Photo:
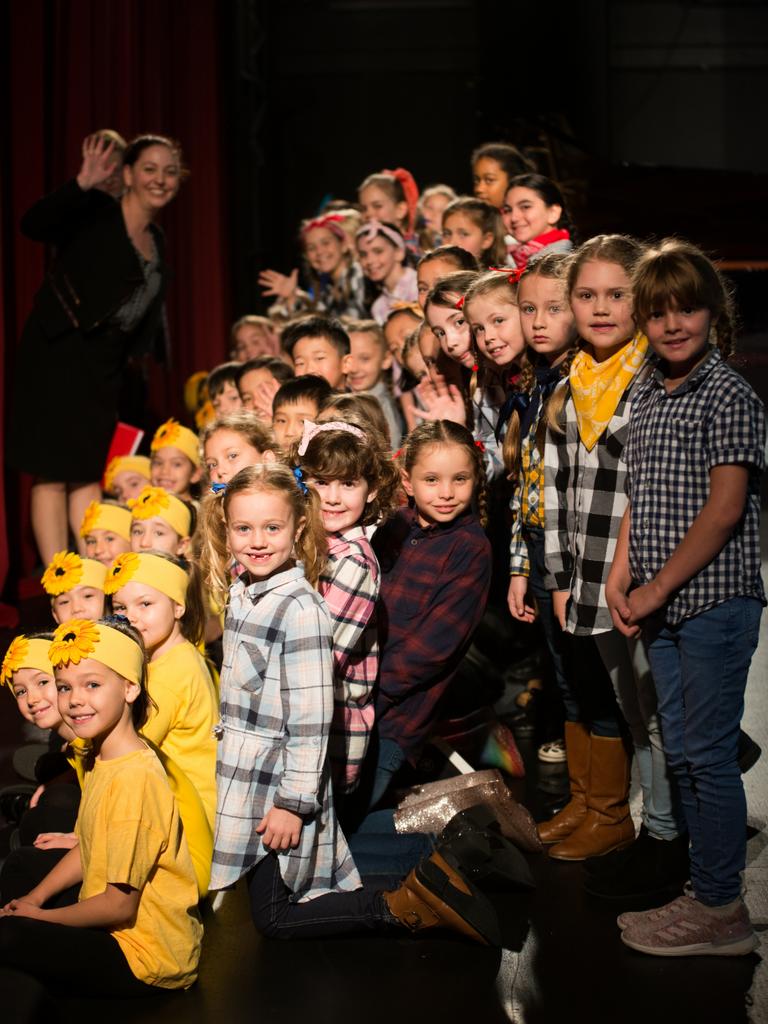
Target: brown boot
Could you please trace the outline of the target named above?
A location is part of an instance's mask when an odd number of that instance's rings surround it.
[[[433,928],[450,929],[484,945],[501,945],[498,921],[494,908],[485,896],[444,859],[437,851],[423,861],[407,876],[396,890],[382,893],[388,912],[397,922],[414,933]]]
[[[565,741],[571,798],[568,804],[550,820],[538,825],[539,839],[545,844],[558,843],[566,838],[580,826],[584,820],[587,812],[586,795],[590,766],[591,736],[588,728],[582,722],[565,722]]]
[[[589,782],[587,789],[587,813],[581,825],[567,838],[550,849],[549,854],[552,858],[571,861],[580,861],[593,856],[599,856],[629,845],[634,838],[634,828],[629,809],[630,761],[621,738],[591,736],[591,758]]]

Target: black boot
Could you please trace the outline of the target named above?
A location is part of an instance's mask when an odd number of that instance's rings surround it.
[[[614,871],[586,874],[585,890],[592,895],[606,899],[628,899],[640,897],[651,897],[676,891],[681,892],[690,872],[688,848],[689,838],[687,832],[671,840],[657,839],[645,830],[625,853],[623,858],[614,860]]]
[[[437,849],[447,862],[460,871],[467,879],[490,891],[533,889],[535,884],[525,857],[515,845],[503,836],[490,810],[479,805],[456,814],[440,833]]]

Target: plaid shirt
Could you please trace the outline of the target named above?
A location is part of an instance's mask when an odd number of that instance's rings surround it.
[[[589,635],[610,631],[614,627],[605,598],[605,583],[613,561],[620,525],[628,503],[626,492],[626,468],[622,455],[627,436],[631,400],[638,386],[647,376],[647,363],[637,373],[623,394],[608,425],[591,451],[580,442],[574,404],[569,395],[564,407],[565,433],[548,430],[545,448],[545,555],[548,574],[547,588],[570,592],[566,628],[569,633]],[[569,387],[567,381],[557,387]]]
[[[520,472],[510,503],[512,518],[510,541],[510,575],[530,575],[530,566],[527,545],[523,535],[523,526],[543,528],[544,524],[544,470],[543,461],[536,442],[536,432],[545,406],[540,405],[529,432],[522,442],[521,447]]]
[[[413,510],[402,510],[374,534],[373,546],[383,570],[379,613],[380,665],[376,712],[379,735],[394,741],[413,759],[437,720],[439,703],[453,677],[485,610],[491,575],[491,546],[476,517],[468,512],[447,524],[421,528]]]
[[[333,625],[334,695],[334,710],[329,741],[329,755],[335,786],[342,791],[351,791],[358,785],[361,766],[366,753],[375,715],[372,697],[378,669],[379,655],[376,619],[376,606],[380,585],[379,564],[362,527],[355,527],[341,534],[329,534],[329,555],[326,568],[320,579],[318,589],[329,609]]]
[[[225,626],[221,694],[220,748],[217,761],[217,804],[211,889],[220,889],[233,884],[268,853],[254,829],[272,806],[290,810],[304,818],[298,848],[279,855],[281,876],[296,899],[307,900],[329,891],[357,889],[361,883],[334,812],[326,753],[333,706],[332,627],[324,603],[305,578],[300,564],[268,579],[250,584],[247,574],[232,584]]]
[[[709,498],[710,472],[715,465],[740,464],[750,467],[745,515],[718,555],[675,594],[665,609],[665,621],[672,626],[735,596],[752,596],[766,604],[760,573],[760,474],[764,467],[766,432],[764,407],[748,383],[724,362],[716,348],[690,377],[669,393],[658,369],[633,397],[628,443],[625,450],[631,497],[630,568],[632,578],[640,584],[652,580],[672,555]]]

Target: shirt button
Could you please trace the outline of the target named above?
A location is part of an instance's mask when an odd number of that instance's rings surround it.
[[[647,529],[650,525],[650,520],[645,518],[642,522],[643,527]]]
[[[410,542],[412,546],[416,546],[418,544],[418,540],[414,538]]]

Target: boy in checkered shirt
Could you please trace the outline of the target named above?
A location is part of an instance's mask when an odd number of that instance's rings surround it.
[[[758,944],[741,893],[741,874],[746,862],[746,805],[737,758],[739,728],[750,661],[758,641],[761,612],[766,602],[760,576],[759,523],[759,484],[766,438],[764,408],[750,385],[724,362],[732,352],[733,320],[729,291],[711,262],[690,244],[673,238],[648,251],[638,265],[633,284],[635,314],[658,358],[656,369],[635,395],[626,450],[630,504],[624,519],[606,594],[616,628],[630,637],[642,630],[656,686],[665,753],[679,788],[690,837],[690,884],[682,896],[657,910],[619,916],[623,942],[631,947],[654,955],[740,955],[750,953]]]

